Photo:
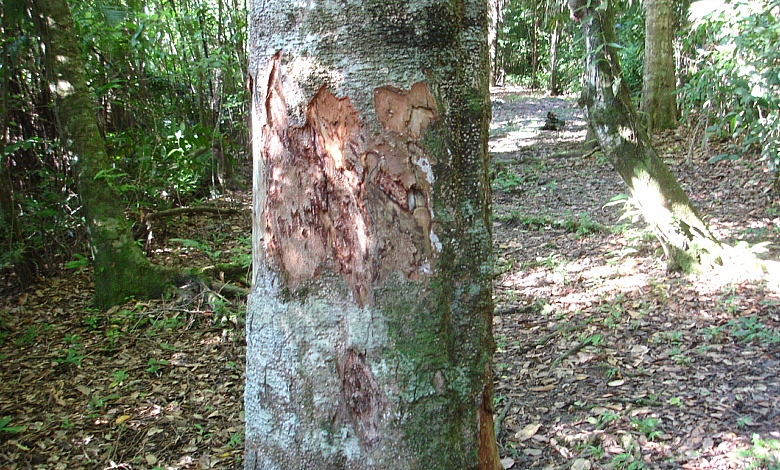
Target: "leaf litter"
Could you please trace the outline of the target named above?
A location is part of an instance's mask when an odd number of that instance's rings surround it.
[[[504,468],[585,469],[699,469],[780,468],[780,293],[771,280],[749,281],[712,275],[686,276],[666,271],[660,246],[641,224],[630,224],[621,205],[608,203],[627,190],[601,154],[584,149],[585,123],[573,100],[507,92],[494,95],[490,167],[494,181],[494,233],[496,265],[494,333],[497,345],[495,389],[500,451]],[[720,238],[731,244],[771,242],[765,257],[778,259],[780,197],[770,191],[771,177],[752,156],[736,162],[708,163],[709,155],[691,146],[686,127],[654,137],[656,147]],[[562,132],[541,132],[539,124],[550,110],[568,123]],[[511,173],[523,182],[517,188],[507,184]]]
[[[626,190],[600,154],[583,148],[584,123],[572,100],[514,92],[494,95],[494,120],[491,129],[491,174],[494,188],[495,288],[496,314],[494,318],[496,427],[504,468],[583,469],[709,469],[778,468],[780,445],[780,298],[773,284],[667,273],[657,244],[642,226],[629,224],[619,204],[607,204]],[[7,469],[235,469],[242,468],[244,356],[243,302],[233,299],[220,303],[203,297],[197,288],[183,290],[164,301],[130,301],[103,314],[90,308],[91,272],[86,271],[43,280],[28,293],[0,296],[0,468]],[[779,242],[778,196],[767,191],[770,179],[753,158],[708,164],[709,155],[691,145],[684,127],[656,138],[658,149],[719,236],[732,242]],[[222,208],[244,208],[231,216],[185,216],[157,223],[156,238],[148,248],[153,261],[176,266],[207,266],[248,256],[249,193],[236,193],[233,200],[216,201]],[[568,123],[562,131],[540,131],[549,110]],[[778,258],[777,246],[770,246],[766,257]]]

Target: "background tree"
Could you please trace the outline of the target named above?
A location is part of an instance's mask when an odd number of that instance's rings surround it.
[[[70,4],[77,41],[75,49],[84,63],[85,90],[97,109],[97,129],[104,142],[108,166],[102,173],[122,210],[134,225],[133,235],[147,238],[147,247],[151,247],[151,234],[146,232],[148,215],[216,196],[229,187],[231,170],[249,145],[245,132],[248,124],[244,45],[246,28],[244,0],[209,0],[202,2],[134,1],[121,3],[86,0]],[[33,20],[34,6],[30,0],[10,0],[2,4],[2,81],[3,137],[0,144],[3,222],[0,226],[0,269],[4,274],[13,268],[16,284],[23,288],[37,276],[55,275],[66,266],[84,267],[82,254],[87,250],[83,215],[74,177],[71,156],[59,139],[50,90],[44,69],[43,44]],[[192,34],[178,34],[177,23]],[[197,56],[184,52],[198,50]]]
[[[699,266],[723,262],[724,252],[719,242],[715,239],[680,185],[653,148],[649,138],[640,123],[626,85],[621,79],[621,69],[615,48],[614,15],[610,2],[568,0],[572,17],[581,23],[586,45],[585,71],[580,102],[595,133],[602,151],[626,183],[635,202],[663,245],[671,267],[695,271]]]
[[[641,109],[648,122],[648,129],[670,129],[676,127],[677,119],[675,62],[673,45],[674,35],[674,28],[672,0],[645,0],[646,15],[645,30],[645,53]]]
[[[302,9],[287,0],[253,1],[250,7],[250,68],[253,86],[254,184],[254,282],[247,311],[246,468],[500,469],[492,420],[492,278],[487,141],[490,111],[487,35],[487,3],[482,0],[379,2],[318,1],[315,8]]]
[[[72,154],[77,186],[83,206],[95,272],[95,304],[102,309],[119,303],[129,296],[144,298],[160,295],[175,277],[174,271],[152,265],[135,242],[121,205],[106,175],[111,168],[87,88],[84,73],[84,64],[79,51],[69,8],[65,0],[33,0],[34,17],[38,22],[40,36],[45,46],[46,65],[53,93],[60,134],[64,137]]]
[[[499,59],[495,62],[502,65],[507,76],[506,81],[513,85],[520,85],[533,89],[537,89],[544,85],[553,95],[577,87],[577,79],[581,63],[581,37],[579,32],[571,23],[566,21],[565,5],[560,2],[551,1],[541,2],[530,2],[526,0],[510,0],[505,3],[502,26],[497,33],[498,48],[497,52]]]
[[[488,6],[489,10],[489,25],[488,34],[489,54],[491,62],[491,86],[502,86],[504,83],[504,76],[503,57],[500,53],[499,42],[499,38],[504,26],[504,14],[507,0],[489,0]]]

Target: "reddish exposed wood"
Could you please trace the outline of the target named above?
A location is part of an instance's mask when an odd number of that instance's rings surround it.
[[[431,206],[432,160],[417,142],[436,118],[434,101],[424,83],[415,83],[408,92],[391,87],[380,87],[374,92],[377,115],[384,131],[372,133],[348,98],[337,98],[323,86],[307,105],[305,125],[299,127],[289,126],[277,55],[271,74],[265,103],[266,123],[263,129],[264,155],[268,190],[264,213],[265,245],[270,260],[284,273],[288,286],[293,289],[303,282],[317,278],[324,269],[333,269],[342,276],[360,305],[372,304],[372,286],[391,272],[400,271],[412,279],[430,272],[436,238]]]
[[[479,470],[503,470],[498,453],[496,442],[494,424],[492,398],[493,397],[491,380],[488,380],[483,390],[477,413],[479,422],[479,446],[478,450],[479,464]],[[492,375],[488,370],[488,376]]]

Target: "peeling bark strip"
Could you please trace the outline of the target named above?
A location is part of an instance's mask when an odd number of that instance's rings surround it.
[[[479,442],[478,452],[479,464],[481,469],[489,469],[494,463],[499,461],[498,449],[495,444],[495,435],[493,397],[492,382],[487,382],[483,390],[481,397],[481,402],[478,406],[477,410],[479,433],[478,444]],[[489,378],[493,377],[489,369],[485,375]]]
[[[273,57],[265,105],[266,123],[263,128],[264,155],[268,190],[264,216],[264,240],[269,259],[284,275],[289,288],[294,289],[304,282],[318,278],[323,269],[333,268],[342,276],[360,305],[371,305],[373,297],[371,285],[389,273],[400,270],[410,278],[431,273],[433,253],[440,248],[431,211],[432,161],[418,142],[436,118],[434,101],[425,84],[418,82],[408,92],[388,86],[375,89],[375,103],[378,116],[384,131],[374,136],[348,98],[338,98],[322,86],[307,105],[305,125],[298,127],[288,126],[280,69],[280,54]]]

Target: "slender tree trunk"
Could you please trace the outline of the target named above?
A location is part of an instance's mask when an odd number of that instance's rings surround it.
[[[676,85],[675,64],[673,46],[674,37],[672,0],[645,0],[646,12],[646,23],[645,55],[641,109],[648,122],[648,129],[671,129],[677,126]]]
[[[504,75],[502,55],[499,45],[499,39],[502,34],[504,9],[506,0],[489,0],[489,26],[488,35],[489,53],[491,60],[491,86],[502,86],[504,83]]]
[[[549,91],[552,96],[558,96],[561,92],[560,85],[558,79],[558,51],[561,31],[563,27],[563,21],[556,19],[553,20],[550,44],[550,74]]]
[[[539,42],[538,38],[541,33],[541,21],[537,15],[534,20],[532,32],[531,59],[531,89],[535,90],[539,88],[538,74],[539,64]]]
[[[684,191],[652,146],[648,136],[639,122],[627,88],[622,80],[619,62],[612,44],[616,43],[614,28],[614,14],[608,2],[603,6],[599,0],[569,0],[572,17],[580,21],[586,44],[586,58],[582,97],[580,102],[595,133],[601,149],[628,186],[646,221],[653,227],[667,254],[671,267],[687,270],[697,269],[702,263],[709,264],[721,262],[718,258],[724,254],[721,245],[713,236]]]
[[[35,274],[35,265],[32,254],[23,241],[21,228],[19,224],[17,207],[13,195],[13,190],[5,159],[0,159],[0,209],[7,234],[8,246],[3,247],[4,254],[11,256],[4,261],[12,263],[18,286],[24,290],[32,284]]]
[[[103,175],[111,167],[98,126],[93,104],[88,92],[84,75],[84,64],[79,49],[69,8],[65,0],[33,0],[34,15],[41,38],[45,45],[45,58],[51,87],[55,96],[55,105],[60,137],[72,155],[76,181],[87,226],[95,273],[95,304],[102,309],[120,303],[130,296],[145,298],[159,296],[175,277],[175,272],[150,264],[134,240],[119,199]]]
[[[9,245],[1,249],[11,256],[5,262],[11,261],[20,288],[25,289],[31,284],[34,276],[35,268],[31,253],[26,248],[23,240],[21,228],[19,224],[17,206],[14,200],[14,192],[8,168],[10,155],[3,153],[0,157],[0,210]],[[0,76],[0,133],[0,150],[10,144],[9,139],[9,97],[10,93],[9,84],[11,77],[11,63],[8,53],[8,46],[3,43],[2,58],[2,68],[3,72]],[[7,5],[0,5],[0,27],[4,36],[11,30],[5,9]]]
[[[247,311],[246,469],[479,469],[500,470],[492,418],[492,336],[490,192],[487,147],[490,112],[486,1],[482,0],[414,0],[389,2],[321,0],[305,10],[286,0],[253,0],[250,7],[250,68],[253,80],[254,228],[254,281]]]

